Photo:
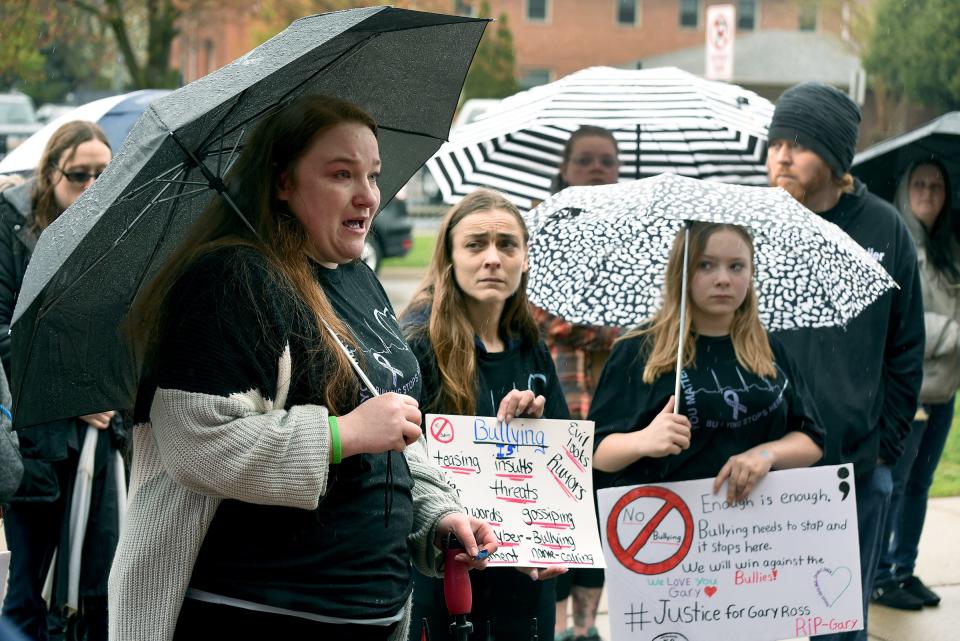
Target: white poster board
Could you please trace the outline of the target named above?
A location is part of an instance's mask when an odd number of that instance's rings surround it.
[[[541,567],[561,565],[572,567],[605,567],[597,526],[592,477],[594,423],[587,421],[516,418],[508,424],[498,422],[495,417],[426,415],[428,452],[433,462],[445,472],[448,483],[458,492],[461,502],[472,516],[488,522],[493,528],[499,543],[499,551],[490,557],[490,565]]]
[[[713,479],[605,489],[599,491],[600,522],[608,568],[606,572],[612,640],[619,641],[734,639],[738,641],[773,641],[863,628],[856,503],[852,465],[846,465],[770,472],[743,502],[726,503],[726,485],[719,494],[712,494]]]
[[[711,5],[707,7],[706,14],[705,78],[712,80],[732,81],[734,70],[734,44],[736,29],[736,7],[730,3],[726,5]]]

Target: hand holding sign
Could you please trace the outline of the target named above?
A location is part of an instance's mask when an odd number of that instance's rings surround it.
[[[764,478],[771,469],[774,461],[773,455],[766,449],[762,447],[756,447],[737,455],[731,456],[715,478],[713,486],[714,493],[718,492],[726,480],[727,484],[727,502],[743,501],[760,480]]]
[[[542,417],[545,405],[545,399],[544,395],[536,396],[529,390],[522,391],[514,389],[504,396],[497,411],[497,420],[508,423],[518,416],[524,416],[534,418]]]

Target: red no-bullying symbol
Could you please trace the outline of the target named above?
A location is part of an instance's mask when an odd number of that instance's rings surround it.
[[[678,495],[664,488],[647,486],[634,489],[622,496],[612,508],[607,521],[607,539],[612,552],[623,566],[639,574],[652,575],[664,573],[678,566],[688,553],[693,541],[693,520],[689,509]],[[647,563],[636,560],[637,555],[663,521],[674,510],[678,511],[684,522],[684,533],[679,549],[670,557],[655,563]],[[661,498],[665,503],[649,520],[630,544],[624,547],[619,538],[617,525],[621,513],[629,504],[640,498]]]
[[[451,442],[454,437],[454,431],[452,423],[446,417],[435,417],[431,423],[430,428],[430,433],[436,441],[446,444]]]
[[[715,18],[713,26],[713,39],[716,47],[724,47],[727,43],[729,27],[724,16],[719,16]]]

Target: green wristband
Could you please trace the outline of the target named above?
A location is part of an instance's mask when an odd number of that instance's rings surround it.
[[[341,463],[342,457],[342,447],[337,416],[330,415],[328,418],[328,422],[330,431],[331,447],[332,452],[331,463],[333,464],[337,464]]]

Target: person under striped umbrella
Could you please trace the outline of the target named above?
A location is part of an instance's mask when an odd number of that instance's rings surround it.
[[[445,201],[452,204],[477,187],[485,186],[500,190],[521,208],[529,208],[551,194],[551,182],[561,164],[563,148],[570,136],[583,125],[599,126],[613,132],[617,140],[621,179],[636,179],[670,172],[704,179],[743,184],[766,185],[763,155],[767,126],[774,110],[770,101],[735,85],[705,80],[675,68],[639,70],[592,67],[508,98],[478,120],[457,130],[427,163]]]

